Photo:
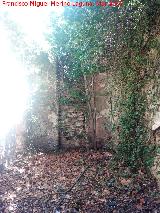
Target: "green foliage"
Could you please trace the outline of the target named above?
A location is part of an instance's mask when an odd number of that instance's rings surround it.
[[[134,92],[136,91],[138,86],[133,82],[129,82],[128,81],[127,86],[129,86],[129,92],[125,96],[125,97],[122,108],[123,111],[120,118],[119,122],[120,128],[121,126],[120,136],[120,140],[121,142],[118,147],[118,159],[120,159],[125,165],[130,167],[132,170],[137,171],[140,167],[144,166],[147,167],[152,165],[153,161],[153,154],[152,154],[154,150],[150,145],[146,143],[147,139],[147,130],[144,123],[144,115],[146,108],[146,103],[145,99],[139,90],[139,92]]]
[[[105,34],[107,30],[107,25],[108,9],[95,7],[73,8],[67,7],[69,8],[65,8],[64,15],[56,19],[52,19],[52,35],[49,39],[52,47],[50,54],[51,58],[55,60],[57,64],[57,75],[62,83],[64,88],[59,90],[60,96],[60,103],[64,105],[71,105],[77,110],[83,111],[84,117],[85,115],[84,121],[87,125],[89,119],[93,119],[95,123],[95,114],[91,102],[95,93],[93,91],[93,87],[94,83],[92,82],[93,76],[97,73],[104,71],[104,67],[100,61],[104,53],[105,41],[104,43]],[[86,138],[87,138],[86,133],[87,129],[83,129]],[[94,135],[93,138],[97,138]],[[62,126],[63,129],[63,123]]]
[[[136,0],[132,1],[124,1],[124,8],[98,8],[94,7],[88,8],[67,8],[64,13],[64,17],[52,20],[53,26],[54,24],[51,41],[52,46],[51,55],[55,57],[58,62],[58,71],[65,81],[67,91],[69,91],[70,97],[66,97],[61,98],[61,103],[66,104],[81,104],[85,105],[89,99],[84,92],[85,88],[79,86],[84,84],[83,76],[90,76],[100,72],[114,72],[115,76],[119,79],[122,93],[122,97],[120,106],[121,114],[119,121],[120,129],[120,143],[117,151],[118,160],[120,160],[127,166],[136,171],[143,166],[147,167],[152,165],[154,153],[154,147],[147,144],[147,137],[148,133],[145,124],[145,115],[147,108],[146,96],[143,90],[147,80],[146,73],[148,69],[148,57],[144,53],[146,47],[159,49],[159,45],[157,41],[150,42],[148,38],[150,35],[151,27],[157,14],[157,1],[141,0]],[[101,62],[101,59],[107,59],[106,64]],[[77,90],[78,86],[82,89]]]
[[[51,56],[57,60],[59,65],[58,67],[58,71],[68,87],[69,95],[75,100],[75,104],[78,101],[83,104],[88,99],[85,95],[84,90],[84,86],[81,87],[81,91],[76,91],[77,84],[84,85],[84,75],[87,76],[99,72],[103,69],[101,64],[99,60],[104,51],[104,36],[106,29],[105,25],[106,21],[107,13],[106,9],[103,10],[99,8],[97,11],[97,7],[86,7],[84,8],[65,8],[64,16],[52,20],[53,26],[52,38],[49,39],[52,45],[51,52]],[[55,26],[55,22],[57,23]]]
[[[71,104],[71,102],[69,98],[65,97],[60,97],[59,102],[61,105],[67,105]]]
[[[127,39],[127,43],[126,54],[123,54],[121,62],[122,62],[119,72],[122,87],[121,114],[119,121],[120,131],[120,142],[118,146],[118,152],[117,159],[123,161],[124,165],[130,167],[134,172],[138,171],[142,167],[148,168],[153,165],[155,150],[155,146],[149,145],[147,142],[148,131],[145,125],[145,113],[147,109],[147,103],[146,96],[144,91],[144,87],[147,79],[147,75],[141,75],[149,69],[148,60],[149,60],[143,52],[143,49],[145,45],[145,33],[150,33],[150,21],[152,20],[149,13],[148,8],[143,7],[143,12],[138,11],[136,20],[133,16],[130,20],[131,23],[129,27],[129,31],[126,33]],[[132,5],[131,10],[135,11],[135,7],[140,3]],[[154,48],[151,44],[149,48]],[[145,29],[146,31],[142,30]]]

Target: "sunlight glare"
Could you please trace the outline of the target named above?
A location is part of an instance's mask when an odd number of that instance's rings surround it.
[[[11,127],[19,121],[22,117],[24,111],[25,111],[27,103],[27,99],[29,95],[29,91],[27,83],[25,79],[26,71],[24,70],[24,66],[18,63],[15,56],[11,51],[9,44],[9,40],[7,40],[7,33],[4,28],[0,26],[0,33],[1,37],[0,42],[1,49],[0,50],[0,101],[1,101],[0,108],[0,137],[3,137]],[[57,7],[55,8],[52,7],[48,8],[7,8],[6,12],[8,13],[10,19],[14,21],[24,34],[24,40],[27,42],[36,42],[40,49],[46,50],[49,48],[48,43],[45,38],[45,33],[49,32],[49,26],[50,14],[53,13],[57,15],[57,16],[61,16],[64,10],[64,7]]]
[[[27,40],[36,42],[42,49],[46,50],[49,48],[48,43],[45,38],[45,32],[46,34],[49,30],[49,26],[50,16],[53,12],[56,16],[61,16],[64,10],[64,8],[62,7],[49,7],[45,8],[24,8],[18,9],[20,8],[14,8],[14,10],[10,11],[10,16],[21,28],[24,32]]]
[[[0,137],[4,136],[11,127],[21,120],[23,113],[26,108],[27,105],[28,87],[27,83],[25,79],[25,72],[23,66],[19,64],[16,60],[14,55],[11,51],[10,49],[9,42],[7,39],[7,34],[5,30],[1,27],[0,34],[1,34],[0,45],[1,46],[0,53],[0,107]]]

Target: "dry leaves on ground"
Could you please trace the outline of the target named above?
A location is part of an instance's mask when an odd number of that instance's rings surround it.
[[[138,182],[137,182],[130,178],[117,177],[116,172],[109,169],[109,162],[111,158],[111,154],[107,152],[95,152],[91,151],[87,152],[74,151],[70,152],[57,154],[38,154],[26,157],[20,157],[11,167],[0,173],[0,213],[49,213],[82,212],[86,213],[111,212],[155,212],[160,210],[155,180],[139,177]]]

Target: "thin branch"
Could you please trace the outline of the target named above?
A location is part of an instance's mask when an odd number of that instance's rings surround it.
[[[90,166],[87,166],[84,170],[78,177],[71,187],[67,190],[64,192],[59,193],[64,195],[63,196],[57,205],[56,209],[57,208],[61,205],[61,204],[65,198],[65,195],[71,191],[79,181],[84,174]]]

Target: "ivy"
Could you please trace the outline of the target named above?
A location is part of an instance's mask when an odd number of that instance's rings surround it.
[[[148,63],[149,59],[143,52],[145,41],[145,34],[147,31],[150,32],[149,23],[152,20],[148,14],[148,8],[144,7],[144,13],[139,14],[137,21],[134,18],[130,20],[133,26],[130,25],[129,33],[127,33],[127,46],[126,50],[127,54],[123,54],[121,62],[122,62],[121,67],[122,67],[119,71],[122,86],[121,113],[119,120],[120,132],[119,136],[120,142],[118,146],[117,155],[117,160],[119,160],[126,166],[130,167],[132,171],[137,172],[141,167],[147,168],[153,165],[155,152],[155,145],[148,144],[148,130],[146,126],[145,119],[145,114],[148,108],[146,95],[144,91],[145,86],[149,75],[144,75],[151,68]],[[153,41],[149,48],[157,47]],[[132,11],[135,10],[135,4],[132,8]],[[142,29],[148,29],[145,33]]]
[[[119,103],[119,130],[119,136],[120,142],[117,148],[117,159],[135,171],[143,167],[151,166],[154,158],[154,147],[148,144],[148,130],[146,126],[145,115],[148,108],[147,98],[144,89],[146,84],[151,76],[149,72],[151,68],[152,64],[147,55],[147,51],[152,48],[159,49],[159,44],[157,40],[150,39],[152,29],[152,25],[154,25],[158,10],[157,1],[133,0],[135,1],[124,1],[124,8],[98,8],[94,7],[86,8],[69,8],[65,9],[64,18],[53,23],[63,23],[55,25],[53,36],[54,44],[52,43],[51,55],[55,55],[59,65],[58,70],[65,83],[66,89],[69,93],[67,99],[63,97],[61,101],[65,104],[74,104],[74,106],[83,105],[89,105],[91,98],[85,85],[94,85],[89,79],[94,80],[95,74],[102,72],[112,73],[113,78],[118,82],[121,95]],[[91,116],[95,115],[94,109],[91,109]],[[114,122],[113,124],[114,130],[116,129]],[[106,63],[100,62],[105,59]],[[110,116],[114,117],[112,111]],[[86,107],[86,111],[90,109]]]

